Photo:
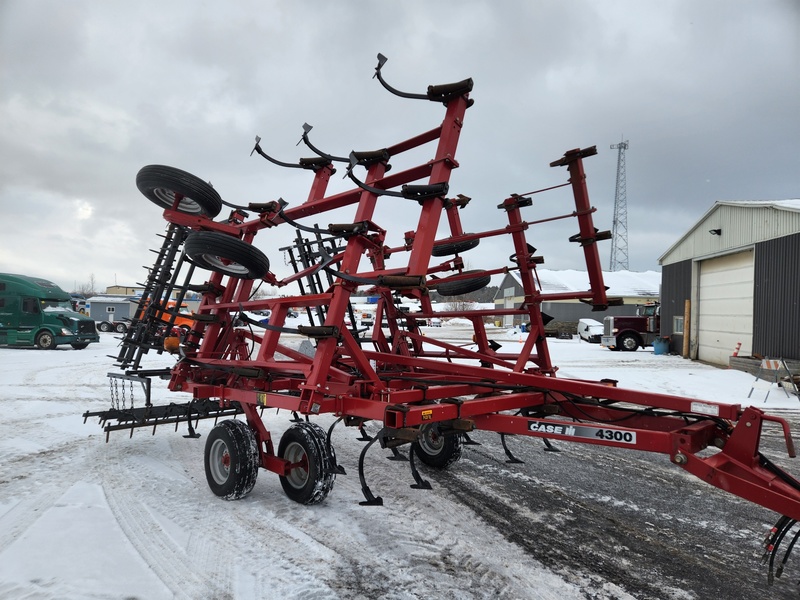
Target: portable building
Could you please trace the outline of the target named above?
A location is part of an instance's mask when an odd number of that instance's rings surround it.
[[[130,296],[124,296],[100,295],[89,298],[86,302],[90,317],[97,322],[117,322],[132,318],[138,305],[138,300]]]

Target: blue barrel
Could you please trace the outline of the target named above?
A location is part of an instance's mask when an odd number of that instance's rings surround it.
[[[659,337],[654,340],[653,345],[655,355],[661,355],[668,354],[669,350],[669,337]]]

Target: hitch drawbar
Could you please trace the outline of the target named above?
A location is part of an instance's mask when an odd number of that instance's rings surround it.
[[[518,462],[504,441],[507,434],[542,438],[548,450],[557,451],[554,441],[656,452],[705,482],[782,514],[766,541],[770,578],[780,575],[798,537],[794,529],[800,518],[800,482],[763,455],[759,446],[764,425],[781,426],[790,456],[795,454],[787,422],[756,409],[618,388],[612,380],[594,382],[557,377],[547,345],[543,302],[575,300],[601,311],[618,301],[606,296],[597,244],[610,236],[595,229],[583,161],[597,153],[594,147],[570,150],[550,165],[566,171],[566,181],[479,205],[463,194],[450,196],[450,181],[473,87],[472,80],[429,87],[427,93],[406,93],[391,87],[382,76],[387,58],[380,55],[375,76],[394,95],[445,107],[441,125],[382,148],[331,153],[318,149],[308,137],[312,127],[304,124],[302,141],[314,156],[291,163],[271,157],[256,140],[254,151],[274,168],[293,168],[298,177],[310,177],[309,196],[290,203],[271,190],[257,195],[280,199],[246,206],[227,202],[201,177],[164,165],[145,165],[137,175],[137,188],[162,210],[169,227],[144,284],[144,293],[116,357],[117,374],[110,374],[112,401],[110,409],[83,415],[99,419],[105,432],[186,423],[191,437],[199,419],[219,419],[205,443],[206,476],[213,494],[235,500],[250,493],[261,468],[277,474],[288,497],[305,505],[322,502],[344,470],[330,441],[335,424],[355,427],[364,443],[357,466],[366,504],[382,504],[366,483],[364,464],[368,450],[376,445],[391,450],[393,460],[408,461],[415,488],[431,487],[417,472],[416,460],[436,469],[447,469],[459,459],[473,429],[498,432],[510,462]],[[588,288],[578,292],[544,293],[536,269],[544,260],[534,248],[536,228],[555,220],[574,222],[574,235],[586,264]],[[488,285],[494,276],[512,273],[520,286],[518,297],[485,310],[460,299]],[[253,242],[260,231],[291,228],[290,245],[278,249],[292,271],[282,277],[270,269],[270,260]],[[574,204],[559,213],[530,218],[533,194],[569,186]],[[188,394],[191,400],[155,406],[150,402],[150,379],[168,379],[168,390]],[[275,446],[267,425],[267,409],[292,410],[294,421]],[[493,269],[469,269],[463,255],[483,243],[491,244],[491,256],[501,257]],[[147,372],[141,362],[148,352],[173,353],[178,361],[168,372]],[[491,334],[500,324],[529,326],[525,340],[504,346]],[[437,325],[454,318],[471,330],[471,344],[452,341]],[[389,233],[398,210],[418,219],[412,231]],[[337,162],[353,186],[347,190],[327,193]],[[179,309],[188,293],[201,295],[200,307],[190,315]],[[465,232],[460,215],[467,209],[483,211]],[[325,412],[337,417],[326,432],[312,420]],[[258,292],[263,283],[281,289],[278,297],[262,297]],[[451,301],[444,311],[434,310],[433,292]],[[145,388],[145,402],[132,402],[135,381]],[[231,213],[215,221],[225,203]],[[377,433],[367,434],[369,422],[377,426]],[[414,165],[420,152],[428,158]]]

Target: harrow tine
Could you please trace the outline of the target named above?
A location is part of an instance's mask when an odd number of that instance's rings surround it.
[[[561,450],[553,445],[547,438],[542,438],[545,445],[545,451],[550,452],[560,452]]]
[[[200,437],[200,434],[195,431],[195,428],[199,422],[199,418],[196,422],[194,427],[192,421],[192,406],[195,401],[194,399],[187,404],[186,410],[188,433],[182,437],[189,439],[196,439]],[[176,420],[176,431],[177,429],[178,423]]]
[[[508,458],[506,461],[507,463],[516,464],[524,464],[524,461],[516,458],[511,452],[507,445],[506,440],[506,433],[500,433],[501,442],[505,452]]]
[[[364,425],[365,424],[361,423],[358,426],[359,434],[360,432],[360,437],[356,438],[357,440],[367,442],[371,442],[375,439],[368,435],[364,429]]]
[[[196,439],[201,437],[201,435],[195,431],[195,427],[192,424],[191,418],[187,419],[188,433],[182,437],[189,439]],[[177,422],[176,425],[177,428]]]
[[[396,447],[392,446],[390,449],[392,452],[392,456],[387,457],[388,460],[395,461],[407,461],[410,459],[401,453],[399,451]],[[413,451],[412,454],[412,460],[413,462]]]
[[[365,497],[365,501],[358,503],[362,506],[379,506],[383,505],[383,500],[380,496],[376,497],[375,498],[366,482],[364,471],[364,459],[367,452],[374,443],[385,434],[385,429],[382,429],[379,433],[368,442],[360,454],[358,464],[358,470],[362,491]]]
[[[415,481],[410,487],[414,489],[425,489],[429,490],[433,488],[428,481],[423,479],[420,475],[416,467],[414,457],[415,452],[412,447],[409,459],[411,470],[412,475]]]
[[[467,433],[462,433],[462,445],[480,446],[481,444],[480,443],[473,440],[469,437]]]
[[[328,456],[333,458],[333,468],[336,474],[346,475],[346,472],[344,468],[336,462],[335,457],[331,451],[332,448],[331,443],[331,438],[333,430],[338,423],[342,421],[343,417],[340,417],[330,426],[327,432],[326,439],[325,443]]]

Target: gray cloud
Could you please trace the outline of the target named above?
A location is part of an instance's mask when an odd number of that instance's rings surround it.
[[[599,155],[586,160],[587,180],[599,228],[611,228],[617,155],[609,145],[628,138],[627,177],[630,267],[635,270],[657,269],[657,259],[715,200],[798,198],[799,81],[798,6],[790,1],[634,2],[427,2],[238,2],[232,3],[74,2],[6,0],[0,7],[0,151],[0,216],[7,225],[0,240],[0,270],[26,272],[49,278],[68,288],[94,274],[100,286],[137,281],[164,225],[159,210],[135,190],[135,174],[144,164],[171,164],[211,181],[227,200],[240,203],[284,198],[296,205],[305,199],[311,179],[306,172],[280,170],[249,154],[256,133],[267,151],[288,162],[311,153],[296,145],[304,121],[313,124],[312,141],[334,155],[388,146],[439,124],[442,106],[393,98],[371,79],[378,51],[390,58],[385,75],[399,89],[422,92],[426,85],[473,77],[475,106],[468,110],[450,190],[475,198],[462,215],[467,231],[504,226],[503,214],[494,208],[504,197],[565,182],[567,172],[547,166],[569,148],[598,145]],[[581,268],[581,254],[565,240],[576,231],[573,222],[534,227],[529,235],[551,268]],[[392,244],[417,223],[414,207],[382,199],[376,220],[393,233]],[[571,211],[569,195],[557,192],[538,196],[526,217],[532,220]],[[469,259],[473,266],[501,266],[511,250],[488,242]],[[256,238],[278,269],[285,268],[277,251],[292,235],[279,229]],[[336,176],[331,192],[350,187]],[[601,252],[606,265],[610,243]]]

